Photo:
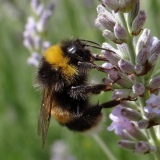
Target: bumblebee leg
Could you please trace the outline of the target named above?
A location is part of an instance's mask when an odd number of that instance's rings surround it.
[[[122,100],[120,99],[118,100],[113,100],[105,102],[99,105],[100,108],[111,108],[116,106],[116,105],[120,104]]]
[[[93,85],[89,85],[83,86],[84,85],[76,86],[72,86],[71,90],[78,92],[93,93],[100,93],[102,91],[107,91],[111,90],[111,87],[107,85],[103,84],[97,84]]]
[[[101,92],[102,91],[107,91],[111,90],[111,87],[109,85],[101,84],[97,84],[95,85],[90,85],[82,86],[84,85],[78,86],[72,86],[69,93],[71,97],[74,97],[75,99],[79,99],[80,97],[84,99],[85,99],[85,98],[89,92],[90,93],[97,94]]]
[[[89,62],[80,62],[79,60],[78,64],[81,68],[88,69],[92,69],[97,68],[97,65],[93,63]]]
[[[105,72],[108,70],[110,70],[114,68],[115,68],[115,67],[108,69],[103,67],[90,62],[78,62],[78,65],[83,69],[84,67],[84,70],[89,69],[97,69],[98,71]]]

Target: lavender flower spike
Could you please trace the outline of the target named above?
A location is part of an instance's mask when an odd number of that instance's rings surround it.
[[[54,4],[52,3],[46,8],[44,8],[43,4],[41,4],[39,0],[31,0],[31,6],[34,14],[28,17],[28,18],[27,22],[25,26],[25,30],[23,34],[24,38],[24,43],[23,41],[24,46],[28,49],[31,54],[27,61],[29,65],[37,67],[38,65],[43,52],[50,46],[50,42],[46,41],[44,37],[42,38],[43,33],[46,32],[49,18],[52,14]]]
[[[150,29],[143,28],[147,17],[145,11],[140,10],[140,0],[103,0],[103,7],[98,6],[98,18],[104,14],[108,17],[112,17],[114,19],[114,23],[112,23],[113,28],[109,29],[105,24],[101,27],[103,36],[114,42],[116,47],[113,47],[104,41],[102,48],[108,48],[108,45],[113,52],[102,50],[102,54],[106,59],[107,63],[102,64],[103,68],[108,68],[106,71],[107,77],[105,82],[103,78],[104,83],[112,84],[112,98],[120,101],[121,103],[111,111],[110,118],[112,121],[111,125],[107,128],[110,132],[114,130],[115,134],[122,138],[118,143],[123,148],[132,150],[134,152],[141,154],[148,154],[153,153],[156,159],[160,159],[160,138],[159,134],[160,118],[160,71],[159,67],[160,41],[156,36],[152,37]]]

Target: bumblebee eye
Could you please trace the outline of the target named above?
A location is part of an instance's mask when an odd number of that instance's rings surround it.
[[[76,53],[76,47],[74,46],[72,46],[68,48],[68,52],[72,54]]]

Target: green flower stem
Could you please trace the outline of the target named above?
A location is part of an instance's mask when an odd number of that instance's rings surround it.
[[[145,116],[144,110],[145,104],[145,98],[144,97],[140,97],[138,98],[139,100],[141,113],[144,118]]]
[[[110,150],[109,149],[106,144],[107,143],[104,143],[101,139],[98,134],[94,134],[96,135],[93,135],[93,137],[95,140],[99,145],[106,155],[110,160],[117,160]]]
[[[156,152],[154,153],[155,159],[156,160],[160,160],[160,142],[157,137],[155,131],[153,127],[152,126],[149,130],[148,128],[148,134],[149,132],[150,140],[151,138],[154,144],[157,148]]]
[[[128,47],[130,60],[133,65],[135,65],[135,54],[136,56],[135,50],[133,44],[133,38],[131,35],[128,40],[128,44],[127,42]]]
[[[128,45],[129,55],[130,60],[133,65],[135,64],[135,54],[136,56],[135,51],[133,44],[133,36],[130,34],[129,29],[127,25],[127,23],[123,13],[119,13],[119,17],[124,28],[126,28],[126,29],[128,33],[128,37],[129,35],[127,45]]]

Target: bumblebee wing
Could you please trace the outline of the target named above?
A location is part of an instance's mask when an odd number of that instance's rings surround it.
[[[42,147],[43,147],[45,143],[48,130],[50,122],[51,114],[51,100],[49,92],[50,92],[49,89],[44,89],[43,94],[41,105],[39,112],[38,121],[38,135],[42,136]]]

